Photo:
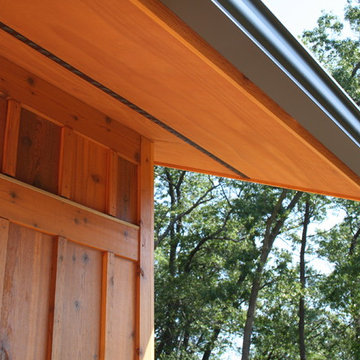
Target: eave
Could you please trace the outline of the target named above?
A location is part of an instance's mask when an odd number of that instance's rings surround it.
[[[104,3],[95,1],[48,3],[38,0],[28,2],[24,1],[8,2],[1,4],[0,21],[15,32],[0,31],[0,55],[103,112],[107,115],[152,140],[155,147],[155,160],[157,164],[246,180],[359,200],[360,196],[359,127],[359,110],[324,71],[306,53],[258,1],[244,1],[242,7],[238,8],[224,1],[220,1],[236,19],[237,25],[209,0],[163,1],[169,8],[154,0],[126,0]],[[57,62],[41,53],[42,48],[62,61]],[[28,41],[22,42],[13,36],[20,33]],[[28,42],[36,43],[35,49]]]

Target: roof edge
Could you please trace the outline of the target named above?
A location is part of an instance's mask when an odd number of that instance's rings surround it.
[[[211,0],[219,9],[259,47],[279,67],[320,107],[338,127],[360,147],[360,110],[356,104],[340,86],[323,68],[314,58],[296,39],[260,0],[245,0],[241,1],[231,0]]]

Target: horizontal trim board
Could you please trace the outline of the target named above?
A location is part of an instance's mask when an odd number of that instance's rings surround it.
[[[2,174],[0,174],[0,216],[14,222],[52,235],[56,235],[64,237],[72,241],[104,251],[110,251],[117,255],[134,261],[138,261],[139,227],[86,207],[56,195],[51,194]]]

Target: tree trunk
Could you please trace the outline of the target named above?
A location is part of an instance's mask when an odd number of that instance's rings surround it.
[[[274,242],[286,220],[290,213],[302,196],[301,192],[296,193],[287,207],[286,206],[285,213],[281,216],[279,216],[282,206],[288,192],[288,190],[284,189],[281,194],[277,202],[271,215],[268,220],[262,246],[260,260],[256,271],[251,290],[246,320],[243,337],[242,355],[241,360],[249,360],[251,340],[252,333],[255,316],[256,306],[258,295],[260,288],[263,271]]]
[[[248,360],[249,358],[252,332],[255,315],[256,305],[258,294],[260,287],[261,274],[258,274],[254,280],[251,291],[249,302],[246,321],[244,329],[243,341],[242,352],[242,360]]]
[[[310,201],[308,196],[305,205],[305,209],[302,235],[300,255],[300,277],[301,293],[299,303],[299,328],[298,326],[299,334],[299,342],[300,360],[306,360],[305,332],[305,298],[304,294],[306,287],[305,260],[305,256],[307,237],[307,233],[308,225],[310,221]]]
[[[209,360],[210,357],[213,350],[215,346],[215,344],[221,331],[221,327],[217,327],[215,328],[210,340],[209,341],[206,345],[206,347],[203,355],[202,360]]]

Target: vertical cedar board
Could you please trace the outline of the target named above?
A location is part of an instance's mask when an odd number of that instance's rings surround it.
[[[4,139],[6,122],[6,118],[7,104],[6,99],[0,96],[0,169],[2,169],[3,158],[4,148]]]
[[[22,109],[21,113],[18,144],[18,148],[16,170],[16,178],[29,184],[56,194],[58,190],[58,176],[60,149],[60,136],[61,128],[53,123],[40,117],[26,109]]]
[[[61,288],[56,287],[59,292],[59,298],[55,293],[55,303],[59,311],[61,311],[58,325],[57,336],[57,344],[56,357],[51,360],[76,359],[99,359],[100,341],[101,295],[102,263],[102,252],[67,241],[67,245],[63,257],[63,264],[60,269],[66,273],[56,275],[62,277]]]
[[[1,321],[1,313],[3,296],[4,284],[6,265],[7,250],[8,244],[9,223],[8,219],[0,218],[0,323]],[[1,343],[1,338],[0,341]]]
[[[75,163],[74,155],[73,153],[75,146],[77,135],[73,131],[73,130],[67,127],[63,127],[61,130],[60,153],[59,166],[59,171],[58,194],[66,198],[70,199],[71,195],[73,174]]]
[[[111,304],[110,298],[111,294],[111,289],[112,281],[114,273],[113,271],[114,255],[112,252],[103,252],[102,257],[102,283],[101,290],[102,288],[101,299],[101,319],[100,342],[100,360],[106,360],[108,357],[108,340],[112,335],[109,329],[109,314],[108,309]]]
[[[108,266],[106,300],[106,341],[105,360],[115,359],[122,360],[130,360],[134,359],[136,342],[136,322],[135,318],[136,312],[136,263],[114,256],[112,256]]]
[[[138,188],[137,179],[138,175],[137,170],[137,165],[130,162],[120,157],[118,159],[117,200],[117,216],[119,219],[127,221],[136,224],[138,223]]]
[[[67,244],[67,240],[62,237],[57,237],[55,246],[53,248],[52,268],[50,301],[49,324],[47,358],[49,360],[60,359],[61,347],[61,328],[62,306],[64,302],[63,297],[64,282],[65,278],[64,260]]]
[[[9,175],[14,177],[16,172],[16,167],[17,149],[19,129],[20,119],[20,115],[21,107],[20,103],[10,98],[7,102],[7,111],[4,141],[2,172]]]
[[[52,237],[14,224],[10,225],[5,274],[3,286],[4,286],[3,302],[1,311],[0,328],[0,340],[10,359],[17,359],[46,360],[48,326],[49,294],[51,267]]]
[[[153,245],[153,220],[153,201],[154,197],[153,190],[153,145],[147,138],[142,138],[141,147],[140,182],[139,186],[140,200],[140,250],[139,248],[140,267],[138,289],[139,312],[137,315],[137,323],[139,334],[138,344],[137,344],[140,360],[154,360],[154,271],[153,266],[154,262]]]
[[[106,196],[107,174],[107,167],[108,149],[84,137],[74,133],[74,147],[72,153],[70,151],[70,156],[74,158],[73,164],[71,184],[70,199],[81,204],[102,212],[106,212],[106,205],[107,201]],[[65,159],[62,161],[71,161],[71,159]]]
[[[106,208],[107,213],[115,217],[117,216],[117,202],[118,194],[117,196],[118,180],[118,155],[114,150],[109,150],[108,153],[107,173],[106,198],[107,201]]]

